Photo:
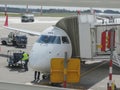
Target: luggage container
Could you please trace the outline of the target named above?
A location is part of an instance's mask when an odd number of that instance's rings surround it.
[[[7,53],[8,57],[7,59],[8,65],[8,67],[14,67],[18,66],[23,67],[24,63],[23,61],[22,63],[22,57],[23,51],[19,50],[8,50]]]

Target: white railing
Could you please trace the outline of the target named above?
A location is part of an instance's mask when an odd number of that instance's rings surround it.
[[[113,64],[119,67],[120,67],[120,57],[115,50],[113,53]]]

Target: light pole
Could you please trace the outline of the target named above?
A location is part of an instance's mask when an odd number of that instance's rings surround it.
[[[110,39],[110,53],[111,51],[110,55],[109,68],[109,85],[108,90],[112,90],[112,67],[113,61],[112,63],[113,57],[114,46],[115,34],[115,29],[113,27],[110,31],[111,36],[110,34],[111,37],[109,37]]]

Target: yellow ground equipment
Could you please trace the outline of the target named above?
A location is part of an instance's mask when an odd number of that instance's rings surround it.
[[[67,83],[76,83],[80,81],[80,60],[75,58],[72,58],[68,60],[67,69]]]
[[[65,69],[64,66],[64,58],[53,58],[51,61],[51,66],[50,77],[50,81],[53,83],[63,83],[64,81],[64,77],[66,74],[66,82],[69,83],[76,83],[80,81],[80,59],[73,58],[69,59],[68,58],[66,65],[67,63],[67,67]]]
[[[64,80],[64,58],[53,58],[51,61],[51,71],[50,78],[52,83],[57,83],[55,82],[59,83],[62,83]]]

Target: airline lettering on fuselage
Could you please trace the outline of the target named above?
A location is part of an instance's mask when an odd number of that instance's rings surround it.
[[[48,34],[53,34],[53,32],[48,32]]]

